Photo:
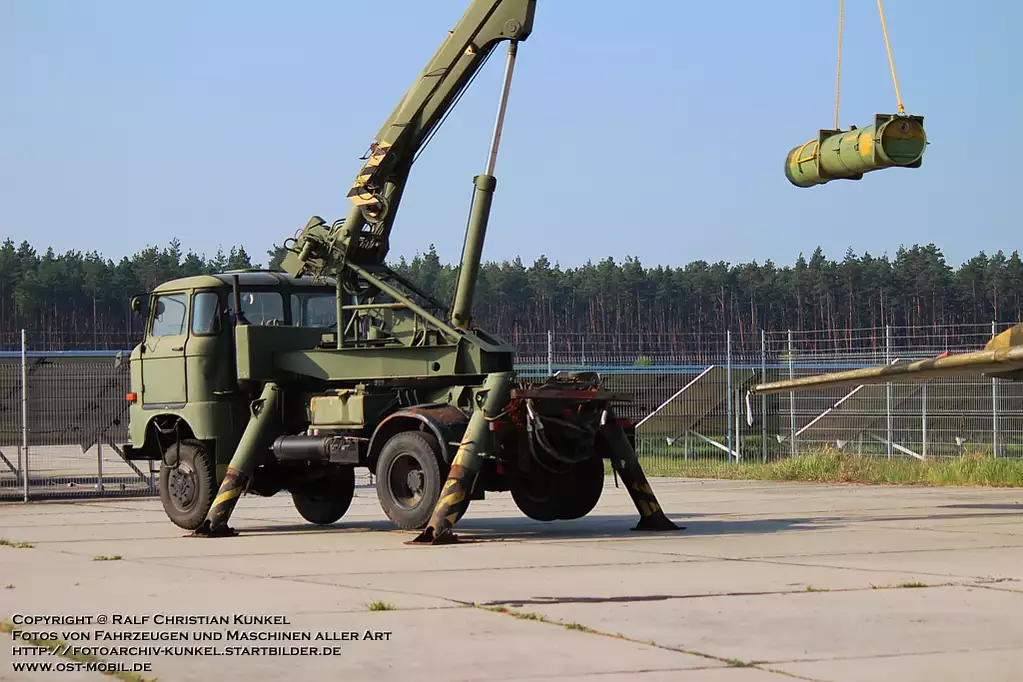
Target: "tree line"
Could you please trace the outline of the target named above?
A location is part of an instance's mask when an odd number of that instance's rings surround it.
[[[486,263],[481,268],[474,309],[477,323],[514,341],[527,353],[546,346],[546,332],[553,329],[560,338],[584,338],[593,352],[621,350],[679,354],[723,351],[726,330],[733,331],[733,349],[759,349],[760,330],[810,332],[823,344],[849,346],[862,343],[852,330],[890,326],[913,328],[922,335],[936,328],[951,330],[953,339],[964,326],[1023,320],[1023,263],[1017,252],[976,255],[958,267],[950,266],[936,244],[900,248],[893,257],[847,252],[841,260],[828,259],[819,247],[807,258],[801,253],[791,265],[694,261],[679,267],[644,267],[636,258],[608,258],[565,269],[542,256],[528,266],[519,259]],[[164,247],[152,246],[115,261],[94,251],[57,253],[7,239],[0,247],[0,337],[8,347],[22,327],[53,350],[64,348],[125,348],[137,343],[140,324],[129,309],[130,298],[172,278],[246,267],[278,267],[283,249],[270,248],[263,259],[253,260],[242,246],[219,251],[212,257],[184,251],[177,238]],[[391,266],[443,302],[452,300],[458,265],[442,263],[433,246],[425,254],[398,258]]]

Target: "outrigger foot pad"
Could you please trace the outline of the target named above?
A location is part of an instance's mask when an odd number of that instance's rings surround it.
[[[685,530],[686,526],[679,526],[673,522],[662,512],[660,511],[650,516],[643,516],[634,528],[631,529],[634,531],[672,531]]]
[[[238,531],[224,524],[216,528],[212,527],[209,521],[204,521],[204,523],[192,532],[188,537],[229,537],[239,535]]]
[[[432,526],[428,526],[414,539],[406,542],[407,545],[442,545],[455,544],[459,542],[458,536],[454,534],[450,528],[444,529],[437,534]]]

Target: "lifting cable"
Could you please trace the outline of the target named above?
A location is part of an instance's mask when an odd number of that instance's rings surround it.
[[[842,57],[842,49],[844,14],[844,0],[839,0],[836,80],[835,97],[835,118],[834,129],[839,131],[840,92]],[[896,71],[881,0],[877,0],[879,13],[886,50],[895,91],[899,114],[905,113],[897,78]]]
[[[887,30],[881,0],[877,0],[879,12],[886,48],[888,58],[894,85],[899,113],[903,114],[905,113],[898,84],[894,63]]]
[[[838,38],[836,87],[835,96],[835,118],[834,129],[839,131],[839,111],[840,91],[841,69],[842,47],[844,8],[844,0],[839,0],[839,13]]]

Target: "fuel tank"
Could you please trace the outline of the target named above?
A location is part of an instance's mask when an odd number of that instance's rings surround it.
[[[836,179],[860,180],[866,172],[892,167],[919,168],[927,142],[922,116],[877,114],[872,125],[858,129],[854,127],[847,131],[820,130],[817,138],[791,150],[786,157],[785,172],[787,179],[799,188],[820,185]]]

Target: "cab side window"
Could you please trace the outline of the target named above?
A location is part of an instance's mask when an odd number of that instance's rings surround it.
[[[332,293],[298,293],[291,296],[291,314],[292,324],[296,326],[331,328],[336,326],[337,318],[336,295]]]
[[[182,293],[158,296],[155,302],[155,308],[153,320],[149,335],[155,337],[182,335],[186,332],[187,294]]]
[[[204,336],[217,335],[221,329],[220,295],[216,292],[207,291],[195,294],[193,301],[192,319],[191,330],[193,335]]]
[[[257,291],[240,291],[241,311],[249,324],[265,326],[270,325],[285,325],[284,302],[281,292],[275,291]],[[234,309],[233,297],[229,295],[227,307],[233,319]]]

